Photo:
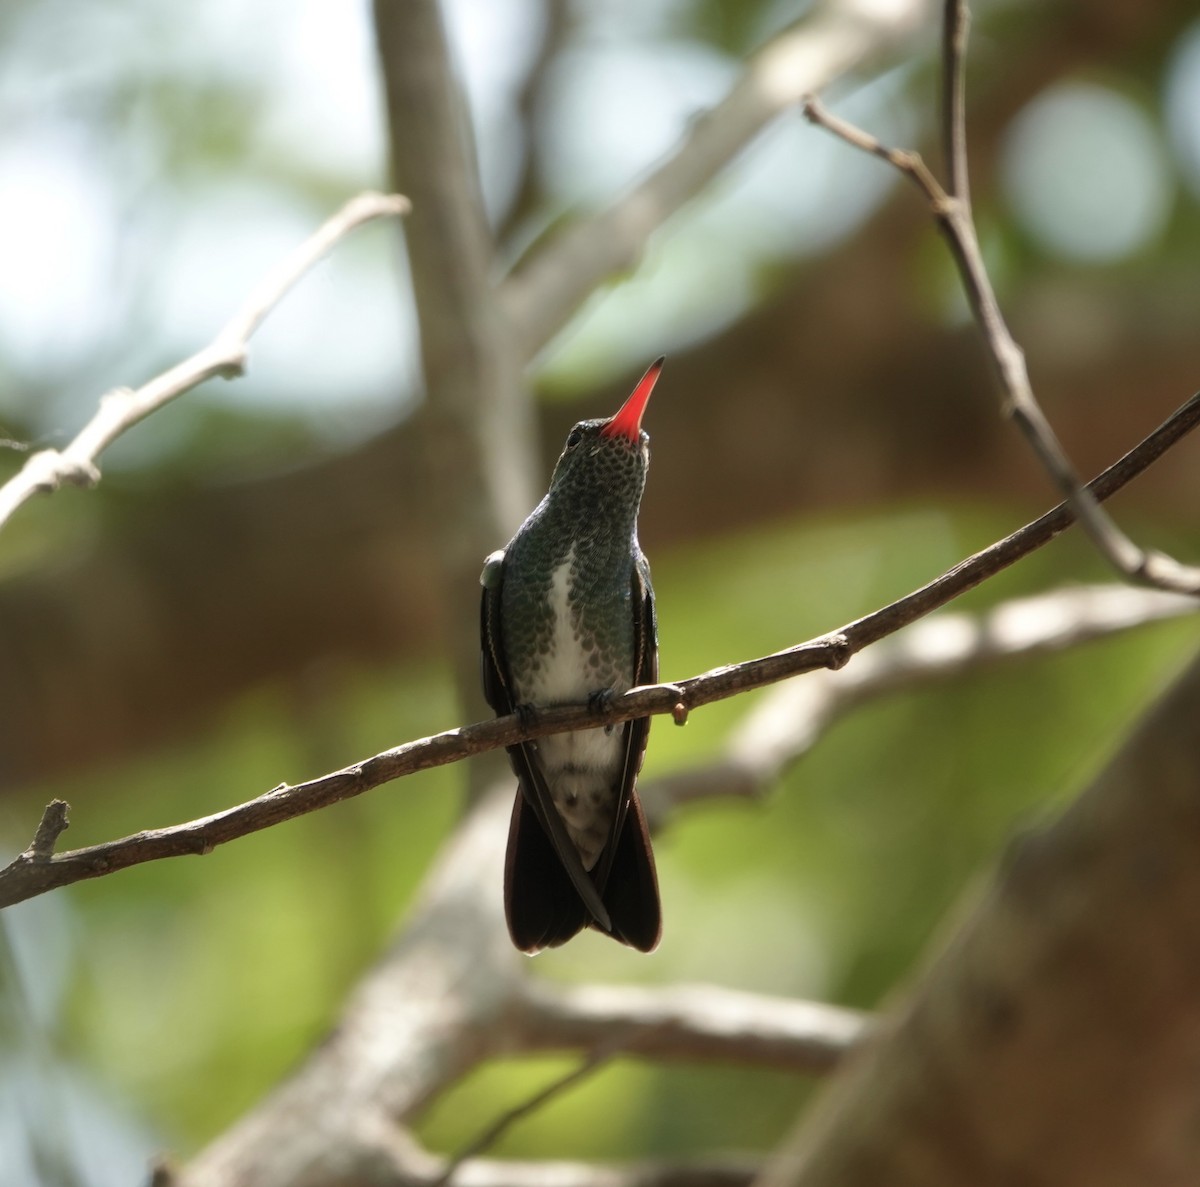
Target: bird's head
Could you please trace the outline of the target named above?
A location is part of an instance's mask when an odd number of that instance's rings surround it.
[[[660,358],[652,364],[618,412],[610,418],[585,420],[576,424],[569,434],[551,479],[550,494],[560,489],[608,489],[631,492],[635,507],[640,498],[649,462],[649,436],[640,426],[649,398],[661,371],[665,359]]]

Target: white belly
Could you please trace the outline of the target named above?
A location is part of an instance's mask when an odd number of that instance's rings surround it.
[[[593,868],[607,840],[617,802],[625,752],[624,728],[611,726],[546,736],[536,741],[536,755],[552,797],[586,869]],[[589,663],[590,653],[581,644],[578,627],[568,596],[570,572],[574,557],[573,548],[562,565],[555,569],[551,579],[550,602],[554,622],[550,648],[539,667],[531,701],[540,705],[581,702],[607,686],[619,694],[629,687],[628,682],[602,683],[603,676]]]

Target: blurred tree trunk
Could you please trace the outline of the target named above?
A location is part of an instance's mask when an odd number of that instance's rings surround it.
[[[378,50],[386,97],[394,188],[413,202],[406,224],[406,241],[419,324],[426,403],[413,428],[418,432],[421,480],[405,503],[391,506],[393,515],[427,524],[432,555],[437,560],[434,599],[448,608],[440,633],[444,654],[451,657],[460,701],[467,716],[475,719],[486,711],[478,677],[477,580],[484,555],[505,542],[528,510],[533,489],[534,423],[518,360],[492,290],[493,251],[478,174],[477,156],[463,88],[456,75],[437,0],[377,0],[374,7]],[[408,582],[429,585],[429,568],[408,571]]]
[[[760,1181],[762,1187],[939,1187],[1033,1183],[1067,1187],[1183,1186],[1200,1181],[1200,1077],[1200,747],[1200,662],[1194,661],[1079,798],[1055,823],[1017,838],[981,901],[866,1048],[845,1067]]]

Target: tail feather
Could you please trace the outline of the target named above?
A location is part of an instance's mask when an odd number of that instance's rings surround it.
[[[511,938],[517,948],[530,954],[566,943],[587,925],[645,953],[656,947],[661,935],[661,915],[654,861],[645,819],[635,793],[631,799],[615,848],[602,898],[612,922],[611,933],[591,917],[525,795],[518,791],[511,820],[505,872],[505,911]]]
[[[530,953],[561,945],[577,934],[588,920],[589,914],[525,795],[518,790],[511,820],[505,870],[504,894],[506,918],[513,943],[519,950]]]
[[[649,952],[657,946],[661,937],[661,912],[655,865],[646,822],[636,791],[632,791],[624,822],[616,842],[611,866],[603,897],[611,919],[613,937],[642,952]]]

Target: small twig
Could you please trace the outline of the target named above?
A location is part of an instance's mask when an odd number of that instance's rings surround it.
[[[69,826],[69,806],[67,802],[56,798],[47,805],[29,847],[22,856],[32,860],[46,860],[52,856],[58,839]]]
[[[519,175],[512,190],[512,197],[495,230],[495,241],[502,251],[519,228],[540,208],[543,196],[541,181],[544,165],[537,148],[537,138],[533,133],[545,80],[566,44],[573,27],[573,17],[568,0],[548,0],[543,7],[543,23],[540,41],[532,61],[527,65],[524,77],[515,97],[515,111],[524,130],[527,147],[523,154]]]
[[[984,264],[969,203],[963,94],[963,62],[968,12],[962,0],[947,0],[944,38],[944,136],[951,184],[948,194],[916,152],[890,148],[865,131],[831,114],[811,95],[804,102],[805,117],[860,150],[879,156],[910,179],[923,193],[956,263],[973,315],[980,328],[1003,398],[1003,413],[1014,420],[1101,555],[1123,578],[1179,593],[1200,594],[1200,569],[1184,565],[1163,553],[1139,548],[1116,524],[1083,485],[1033,393],[1023,353],[1007,327]]]
[[[947,173],[949,193],[969,210],[970,202],[965,115],[965,68],[969,15],[965,0],[945,0],[943,31],[943,110],[944,162]]]
[[[596,1072],[618,1055],[628,1051],[637,1032],[626,1031],[609,1037],[599,1044],[572,1069],[549,1083],[524,1101],[500,1114],[494,1121],[448,1160],[442,1172],[431,1187],[445,1187],[463,1164],[492,1148],[498,1140],[515,1125]]]
[[[364,223],[385,216],[405,214],[410,206],[403,196],[366,192],[352,199],[264,278],[237,314],[205,348],[137,389],[118,388],[102,396],[97,412],[64,450],[45,449],[30,456],[21,470],[0,488],[0,529],[18,508],[36,494],[51,492],[65,485],[92,487],[101,479],[97,459],[114,440],[157,409],[215,376],[233,379],[245,371],[249,339],[292,287],[347,234]]]
[[[619,1166],[543,1159],[534,1161],[478,1159],[471,1162],[462,1179],[472,1187],[753,1187],[762,1169],[761,1162],[748,1155],[673,1160],[650,1160],[624,1163]],[[395,1178],[387,1181],[397,1187],[419,1187],[421,1180],[406,1166],[401,1165]]]
[[[819,668],[841,668],[855,653],[937,609],[1052,540],[1074,522],[1073,510],[1064,503],[911,593],[827,635],[763,657],[729,665],[679,682],[635,688],[599,707],[563,706],[540,711],[531,723],[514,714],[453,729],[394,748],[343,769],[297,785],[282,785],[255,799],[195,821],[136,834],[35,861],[23,853],[0,872],[0,908],[52,889],[152,860],[208,852],[219,845],[351,797],[398,778],[522,741],[579,728],[668,713],[679,717],[681,704],[686,711]],[[1153,462],[1200,421],[1200,398],[1198,394],[1135,448],[1088,485],[1098,499],[1107,498]]]

